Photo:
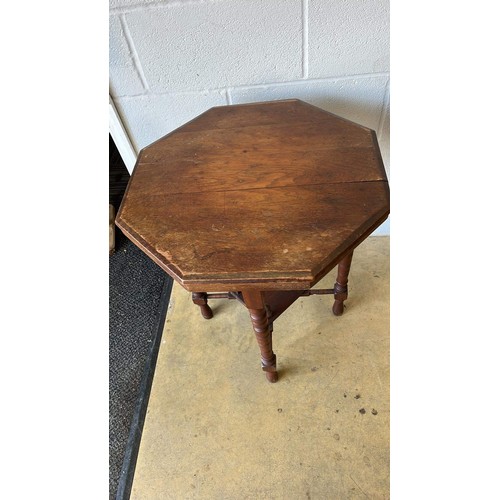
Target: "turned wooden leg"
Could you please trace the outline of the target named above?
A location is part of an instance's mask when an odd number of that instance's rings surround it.
[[[337,278],[336,282],[334,286],[334,294],[335,300],[332,309],[334,315],[339,316],[343,314],[344,310],[344,306],[343,302],[347,299],[348,295],[348,276],[350,268],[353,255],[353,252],[350,252],[339,262],[338,267],[338,271]]]
[[[278,375],[276,367],[276,356],[272,349],[272,325],[269,324],[267,313],[263,299],[262,292],[254,291],[242,292],[244,303],[248,309],[257,341],[260,349],[261,355],[262,368],[268,381],[273,383],[278,380]]]
[[[193,302],[200,307],[203,318],[207,319],[211,319],[213,316],[213,312],[207,302],[207,294],[203,292],[192,292],[192,298]]]

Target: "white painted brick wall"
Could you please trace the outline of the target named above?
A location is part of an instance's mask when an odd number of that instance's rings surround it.
[[[234,85],[282,81],[301,78],[302,72],[301,55],[302,45],[301,0],[233,0],[225,2],[210,2],[181,4],[177,7],[131,12],[125,16],[151,92],[168,92],[211,89]]]
[[[119,16],[111,16],[109,28],[109,45],[109,63],[110,88],[113,95],[133,95],[143,93],[145,89],[133,60],[132,55],[123,31],[123,27]]]
[[[110,93],[134,144],[139,150],[212,106],[295,97],[374,129],[377,133],[386,168],[389,174],[389,0],[110,0]],[[377,234],[389,234],[388,222],[378,229]]]
[[[309,65],[309,77],[324,77],[354,75],[368,73],[389,71],[389,2],[377,0],[309,0]]]

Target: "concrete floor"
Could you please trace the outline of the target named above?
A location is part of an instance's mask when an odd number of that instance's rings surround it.
[[[215,316],[208,321],[202,318],[189,293],[176,284],[173,289],[140,448],[132,491],[131,499],[312,499],[389,498],[389,237],[370,237],[355,250],[349,281],[349,297],[344,315],[336,318],[331,312],[333,296],[312,296],[299,299],[275,322],[273,347],[278,359],[279,381],[275,384],[268,383],[260,369],[259,353],[246,309],[235,300],[211,300]],[[335,270],[316,287],[333,287]]]

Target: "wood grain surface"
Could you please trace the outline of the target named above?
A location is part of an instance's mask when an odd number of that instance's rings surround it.
[[[311,287],[387,218],[389,211],[389,191],[375,132],[298,100],[288,100],[213,108],[141,151],[116,221],[124,233],[187,289],[195,292],[218,291],[238,291],[244,289],[273,290],[303,290]]]

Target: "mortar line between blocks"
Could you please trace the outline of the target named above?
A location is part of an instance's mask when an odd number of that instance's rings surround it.
[[[304,80],[308,78],[308,0],[302,0],[302,76]]]
[[[228,105],[231,105],[232,103],[232,97],[230,93],[230,89],[228,88],[227,87],[225,91],[226,97],[226,101]]]
[[[138,55],[127,23],[124,14],[120,14],[119,17],[120,21],[124,34],[129,50],[131,54],[134,67],[137,73],[146,92],[149,93],[150,90]]]
[[[299,86],[308,83],[320,83],[342,81],[357,79],[366,79],[373,78],[388,77],[388,73],[367,73],[369,74],[364,74],[330,77],[301,79],[277,82],[273,82],[249,84],[234,85],[228,88],[230,98],[232,101],[232,96],[230,92],[236,90],[246,90],[273,87],[280,87],[290,85],[295,85]],[[182,95],[197,94],[201,92],[219,92],[225,90],[227,87],[215,87],[215,88],[184,90],[176,90],[161,92],[148,92],[147,94],[125,95],[116,95],[115,98],[121,98],[146,97],[168,95]]]
[[[342,81],[361,79],[365,79],[385,77],[389,78],[389,73],[385,72],[378,73],[371,73],[337,76],[314,78],[308,78],[306,83],[318,83]],[[230,88],[232,90],[239,89],[243,90],[259,88],[276,87],[280,87],[290,85],[295,85],[299,86],[305,83],[304,79],[291,80],[274,82],[268,82],[260,83],[232,85]],[[162,92],[165,93],[176,93],[199,92],[199,90],[192,90],[190,91],[184,91]],[[217,91],[223,89],[220,87],[212,88],[204,89],[207,91]]]
[[[191,5],[213,3],[218,3],[226,0],[170,0],[172,1],[159,0],[147,4],[143,4],[139,3],[127,6],[123,6],[113,7],[109,9],[109,15],[115,15],[139,11],[168,8],[173,8],[187,5]]]

